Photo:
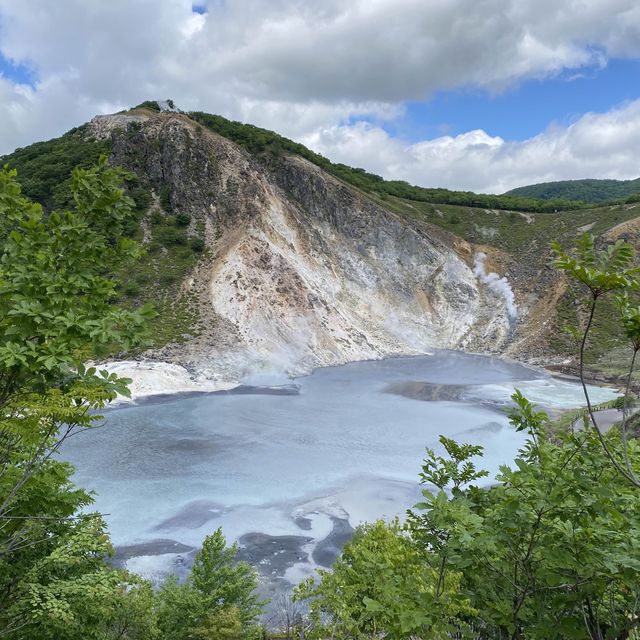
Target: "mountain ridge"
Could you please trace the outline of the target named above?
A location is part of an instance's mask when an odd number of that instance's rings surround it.
[[[573,301],[576,294],[550,265],[549,240],[556,238],[569,245],[583,230],[636,240],[639,208],[632,204],[560,212],[523,212],[434,203],[359,188],[297,153],[259,146],[252,151],[185,114],[140,108],[98,117],[56,140],[22,149],[6,158],[28,177],[26,190],[40,189],[41,201],[65,202],[64,180],[56,173],[60,154],[89,162],[97,152],[107,150],[111,164],[127,169],[127,190],[137,204],[137,218],[129,232],[145,246],[148,255],[122,272],[120,295],[126,304],[152,300],[161,312],[153,328],[155,346],[141,356],[177,363],[212,379],[236,380],[245,372],[273,365],[293,373],[345,361],[425,352],[437,347],[506,355],[529,362],[571,370],[573,347],[561,332],[563,322],[581,319]],[[604,341],[592,364],[596,376],[606,368],[599,360],[611,351]],[[510,316],[508,298],[501,286],[510,287],[518,318]],[[613,366],[604,375],[617,375]],[[486,253],[481,267],[476,258]]]

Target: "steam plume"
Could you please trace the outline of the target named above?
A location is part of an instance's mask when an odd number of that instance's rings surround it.
[[[474,264],[474,275],[482,282],[487,285],[490,290],[504,299],[507,312],[511,320],[517,319],[518,312],[513,291],[506,277],[500,277],[497,273],[493,272],[487,273],[485,267],[486,253],[480,252],[475,255]]]

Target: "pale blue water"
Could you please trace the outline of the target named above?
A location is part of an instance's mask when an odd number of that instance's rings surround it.
[[[552,408],[582,405],[581,389],[575,384],[556,380],[532,369],[500,359],[439,351],[433,356],[356,363],[319,370],[299,380],[300,395],[208,395],[124,408],[108,412],[105,426],[74,437],[66,444],[63,456],[77,466],[77,484],[97,491],[95,507],[106,516],[115,545],[126,545],[168,539],[197,548],[205,535],[220,525],[231,540],[253,531],[276,535],[308,536],[310,548],[332,530],[332,516],[348,519],[354,527],[359,521],[404,513],[419,497],[418,476],[425,447],[439,448],[439,434],[486,447],[481,466],[494,473],[500,464],[512,461],[525,437],[513,431],[501,409],[516,385],[533,399]],[[389,385],[402,389],[408,381],[414,389],[422,383],[454,386],[456,400],[423,401],[385,392]],[[128,565],[147,574],[173,569],[174,555],[132,559]],[[286,575],[293,580],[313,570],[313,563],[301,563]],[[593,389],[595,402],[614,397],[610,390]],[[299,527],[299,516],[306,518],[309,530]],[[436,391],[448,398],[446,386]]]

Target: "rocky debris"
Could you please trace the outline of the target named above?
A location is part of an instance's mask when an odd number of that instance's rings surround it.
[[[126,130],[132,122],[141,123],[149,119],[146,115],[132,114],[114,114],[112,115],[99,115],[94,117],[89,123],[87,136],[98,140],[110,138],[116,129]]]

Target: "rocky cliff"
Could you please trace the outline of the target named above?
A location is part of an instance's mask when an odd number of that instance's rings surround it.
[[[453,348],[492,352],[505,350],[516,325],[503,291],[473,264],[478,248],[436,227],[402,217],[300,157],[285,154],[253,156],[229,140],[210,132],[181,113],[155,113],[141,109],[123,114],[95,117],[85,135],[111,141],[111,161],[134,171],[152,192],[155,206],[142,221],[143,230],[150,227],[149,216],[177,212],[188,215],[190,235],[201,229],[207,250],[182,283],[180,294],[191,301],[202,330],[179,345],[169,345],[152,353],[154,357],[175,362],[214,377],[231,379],[265,367],[297,372],[347,361],[426,352],[434,348]]]

